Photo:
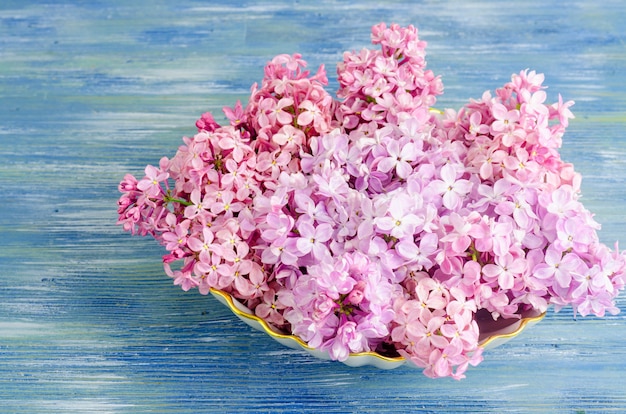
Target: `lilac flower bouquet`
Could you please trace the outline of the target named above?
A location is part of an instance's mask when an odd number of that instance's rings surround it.
[[[512,76],[512,81],[457,110],[435,110],[436,97],[443,92],[442,80],[425,67],[425,42],[418,38],[417,28],[380,24],[372,27],[372,42],[377,48],[345,53],[337,68],[338,89],[336,99],[324,89],[328,82],[323,65],[312,75],[300,55],[278,55],[267,64],[261,85],[253,85],[247,105],[224,109],[229,125],[219,125],[208,112],[196,122],[198,133],[184,141],[173,158],[162,158],[157,166],[148,165],[141,180],[127,174],[120,184],[119,225],[134,234],[154,236],[169,251],[163,258],[165,272],[185,291],[196,287],[202,295],[214,291],[227,293],[276,330],[298,337],[309,346],[341,361],[353,354],[370,351],[385,356],[405,358],[424,370],[426,376],[462,378],[468,366],[481,362],[479,314],[493,320],[518,319],[526,312],[571,306],[579,315],[617,313],[614,298],[625,285],[625,255],[598,242],[598,224],[579,201],[581,177],[557,152],[571,114],[572,101],[547,104],[542,75],[526,70]]]

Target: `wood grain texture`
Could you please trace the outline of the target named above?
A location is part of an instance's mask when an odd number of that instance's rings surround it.
[[[150,239],[131,238],[115,225],[117,184],[126,172],[140,174],[145,165],[174,154],[182,136],[193,134],[196,117],[246,98],[251,83],[261,81],[263,64],[276,54],[301,52],[313,68],[325,62],[331,79],[343,51],[368,47],[370,26],[381,21],[416,25],[429,45],[429,66],[442,76],[447,91],[439,101],[441,107],[456,106],[506,82],[514,72],[529,68],[545,73],[549,98],[575,99],[575,118],[566,134],[562,155],[583,174],[584,203],[603,225],[602,241],[626,240],[626,24],[626,8],[621,0],[560,2],[556,0],[439,2],[431,1],[259,1],[28,1],[3,0],[0,6],[0,225],[0,413],[30,413],[373,412],[626,412],[626,298],[619,297],[620,316],[573,319],[571,311],[551,312],[544,321],[507,345],[488,352],[482,365],[469,370],[465,381],[431,380],[411,368],[384,371],[319,361],[297,351],[285,349],[261,333],[252,331],[212,298],[174,288],[160,266],[161,249]]]

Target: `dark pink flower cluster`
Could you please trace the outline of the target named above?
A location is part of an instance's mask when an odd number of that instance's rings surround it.
[[[477,312],[491,314],[492,318],[519,318],[523,312],[570,305],[582,315],[617,313],[614,298],[625,284],[626,257],[600,243],[596,232],[600,227],[579,201],[580,177],[558,154],[573,102],[546,104],[542,75],[526,71],[513,76],[511,82],[456,111],[431,109],[443,89],[440,79],[425,67],[425,42],[419,40],[416,28],[380,25],[373,27],[372,39],[381,49],[346,53],[338,67],[339,99],[332,98],[324,89],[327,82],[323,66],[312,76],[300,56],[279,55],[267,65],[261,86],[254,85],[248,105],[224,109],[230,125],[220,126],[208,112],[197,123],[198,133],[183,144],[172,159],[163,158],[158,167],[147,166],[142,180],[127,174],[120,184],[119,223],[132,234],[151,235],[165,246],[164,269],[185,291],[197,287],[203,295],[214,289],[228,292],[275,328],[294,335],[337,360],[344,360],[354,353],[374,351],[387,356],[401,355],[423,369],[426,376],[462,378],[467,367],[481,362]]]

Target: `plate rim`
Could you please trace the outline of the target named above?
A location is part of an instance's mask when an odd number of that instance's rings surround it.
[[[279,332],[263,319],[253,314],[251,310],[227,292],[212,287],[209,292],[220,302],[228,307],[234,314],[251,327],[264,332],[278,342],[293,349],[300,348],[319,358],[329,360],[330,356],[326,353],[316,348],[311,347],[300,338],[294,335]],[[496,332],[480,341],[478,345],[482,349],[492,348],[502,344],[515,337],[528,327],[537,323],[543,319],[547,312],[534,311],[529,313],[529,316],[522,316],[519,321],[500,329],[500,333]],[[347,365],[356,366],[369,364],[384,368],[383,364],[391,364],[395,367],[406,363],[407,359],[402,356],[392,357],[385,356],[373,351],[364,351],[356,353],[350,353],[347,361],[340,361]],[[513,331],[508,330],[518,324]],[[354,363],[357,359],[363,363]]]

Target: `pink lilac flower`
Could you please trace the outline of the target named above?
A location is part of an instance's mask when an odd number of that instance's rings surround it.
[[[448,209],[453,211],[459,209],[463,202],[465,197],[469,192],[472,185],[470,181],[458,178],[458,168],[451,164],[446,164],[441,169],[441,179],[432,181],[430,185],[433,190],[438,193],[443,195],[443,205]]]
[[[212,253],[209,258],[198,262],[194,268],[195,273],[200,277],[199,287],[200,293],[207,294],[211,288],[218,288],[224,280],[226,280],[227,276],[233,272],[231,267],[224,262],[220,254],[216,253]]]
[[[167,244],[165,246],[167,250],[171,251],[183,249],[186,246],[188,238],[188,234],[190,222],[186,220],[177,224],[173,230],[173,231],[164,232],[162,236],[162,240]]]
[[[351,320],[340,325],[335,335],[321,346],[321,349],[328,349],[330,356],[339,361],[343,361],[347,359],[350,353],[361,352],[368,349],[367,342],[367,338],[362,335],[357,329],[358,328],[356,323]]]
[[[390,141],[387,147],[388,155],[389,156],[382,159],[378,164],[378,170],[384,172],[388,172],[393,169],[400,178],[405,179],[408,177],[412,170],[411,164],[418,154],[418,150],[410,141],[400,148],[400,143],[397,141]]]
[[[209,195],[205,195],[203,199],[199,189],[194,189],[191,193],[189,197],[189,202],[192,204],[186,207],[185,206],[184,215],[186,218],[191,219],[199,215],[204,211],[208,211],[212,204],[212,197]]]
[[[555,245],[564,251],[569,249],[573,249],[577,252],[582,253],[586,252],[590,243],[594,241],[594,231],[587,226],[579,216],[571,217],[563,220],[559,220],[556,227],[557,233],[557,240],[555,241]]]
[[[563,288],[570,286],[572,276],[581,266],[581,261],[579,257],[572,253],[566,253],[552,245],[546,250],[544,261],[534,267],[533,272],[534,277],[542,280],[547,279],[553,280],[558,285]]]
[[[389,200],[389,206],[386,215],[375,219],[374,222],[379,231],[386,233],[395,238],[401,239],[407,236],[412,236],[417,228],[424,221],[418,216],[411,212],[412,200],[405,194],[399,194]]]
[[[524,69],[502,86],[456,109],[433,109],[444,88],[440,77],[426,68],[425,42],[419,38],[417,27],[380,24],[372,27],[371,38],[374,48],[345,53],[337,68],[338,89],[334,98],[324,88],[329,84],[323,64],[312,73],[300,54],[278,55],[266,64],[260,84],[253,84],[247,103],[222,108],[229,124],[221,126],[209,112],[196,121],[197,133],[184,139],[173,158],[162,157],[158,166],[147,166],[141,179],[126,173],[119,185],[118,224],[133,234],[153,236],[164,248],[164,272],[185,291],[197,288],[202,295],[217,289],[234,297],[278,332],[298,337],[310,347],[327,352],[330,358],[343,361],[363,351],[393,357],[400,355],[431,377],[463,378],[467,368],[482,361],[482,322],[477,316],[480,311],[494,318],[519,318],[523,311],[571,306],[575,313],[600,316],[620,311],[613,300],[626,283],[626,256],[616,245],[612,250],[598,240],[599,225],[580,202],[581,176],[558,153],[570,118],[572,101],[549,102],[541,74]]]
[[[220,245],[213,245],[214,237],[213,233],[208,227],[204,227],[201,234],[194,234],[187,238],[187,245],[190,249],[198,254],[199,261],[209,262],[210,257],[211,253],[214,252],[221,253],[222,249]]]
[[[145,178],[141,180],[137,183],[137,189],[142,191],[148,196],[157,197],[161,194],[163,190],[161,186],[161,182],[165,181],[169,177],[168,173],[159,170],[153,166],[149,165],[145,169]]]
[[[488,264],[483,267],[483,273],[487,279],[497,278],[498,284],[501,289],[512,289],[514,286],[516,277],[526,271],[526,262],[522,259],[514,257],[508,253],[503,256],[496,256],[493,264]]]
[[[233,127],[238,127],[246,122],[246,119],[241,102],[238,100],[236,103],[234,108],[224,107],[223,111]]]
[[[293,151],[295,152],[300,149],[304,142],[305,136],[302,130],[296,128],[291,125],[284,124],[279,131],[272,136],[272,141],[277,144],[283,147],[283,149]]]
[[[231,191],[224,191],[220,193],[220,198],[216,201],[212,203],[210,209],[212,213],[216,215],[223,214],[225,218],[230,218],[236,213],[240,211],[244,208],[244,204],[236,200],[235,194]]]
[[[293,253],[299,256],[305,255],[311,253],[315,259],[322,261],[328,257],[329,253],[328,249],[325,243],[331,239],[333,231],[332,226],[326,223],[320,224],[316,227],[307,221],[302,221],[298,226],[299,237],[296,242],[296,249]]]
[[[263,293],[263,301],[255,307],[255,311],[256,315],[262,318],[266,321],[274,326],[280,327],[285,324],[285,320],[281,312],[283,310],[288,306],[281,302],[279,297],[274,289],[270,288]]]

